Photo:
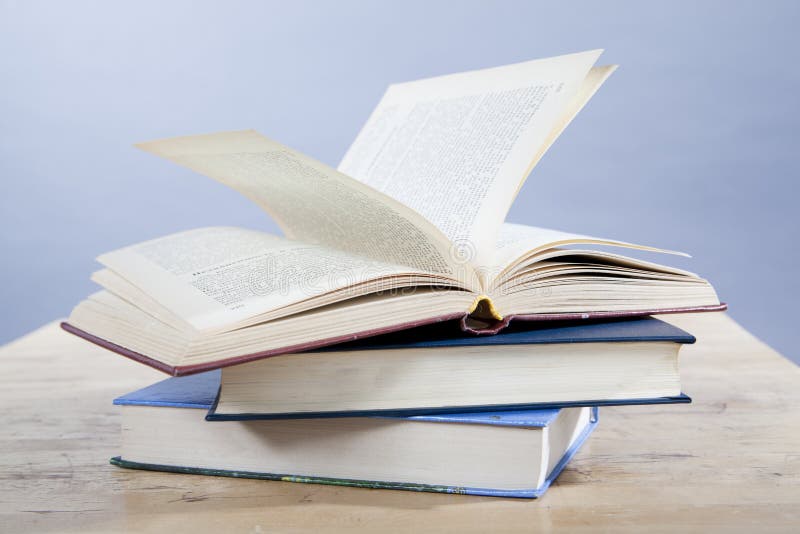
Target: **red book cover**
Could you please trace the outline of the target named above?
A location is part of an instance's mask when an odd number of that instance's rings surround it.
[[[605,312],[534,314],[509,315],[498,321],[490,322],[465,314],[455,314],[433,317],[424,320],[397,324],[387,328],[360,330],[355,326],[353,333],[325,339],[263,351],[205,363],[181,366],[171,366],[149,356],[130,350],[75,327],[66,322],[60,323],[63,329],[104,348],[174,376],[182,376],[239,364],[277,355],[301,352],[364,338],[446,321],[457,321],[465,335],[493,335],[505,329],[511,322],[560,321],[575,321],[626,318],[650,315],[723,311],[727,309],[727,305],[722,303],[717,305],[681,308],[640,310],[616,312]]]

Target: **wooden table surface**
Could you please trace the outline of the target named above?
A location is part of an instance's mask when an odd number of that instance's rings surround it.
[[[52,323],[0,349],[0,529],[4,532],[108,532],[113,530],[271,532],[360,527],[369,530],[418,530],[499,531],[536,530],[668,532],[723,530],[800,532],[800,368],[767,347],[722,313],[667,318],[698,336],[698,344],[685,348],[681,360],[684,388],[694,399],[694,404],[603,408],[597,430],[542,499],[533,501],[312,485],[124,470],[107,464],[119,448],[119,417],[110,400],[165,376],[71,336]]]

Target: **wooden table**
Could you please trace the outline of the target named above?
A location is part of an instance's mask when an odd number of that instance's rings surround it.
[[[109,465],[107,459],[118,452],[119,418],[111,398],[163,378],[159,373],[62,332],[54,322],[0,349],[0,403],[3,413],[0,428],[0,531],[17,532],[147,530],[263,532],[360,527],[369,530],[447,530],[494,531],[539,530],[665,532],[722,530],[800,532],[800,368],[768,348],[723,314],[672,316],[669,320],[697,335],[699,343],[683,350],[682,365],[684,388],[695,399],[692,405],[602,408],[598,429],[544,497],[535,501],[374,490],[124,470]]]

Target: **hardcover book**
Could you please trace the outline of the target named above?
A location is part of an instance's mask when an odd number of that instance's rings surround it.
[[[680,346],[696,341],[693,336],[674,326],[652,317],[573,323],[545,323],[533,328],[512,327],[494,336],[464,337],[458,329],[434,325],[304,353],[278,356],[222,369],[219,398],[208,416],[209,421],[266,418],[438,413],[627,404],[647,404],[691,401],[681,391],[678,361]]]
[[[596,318],[724,309],[710,283],[690,272],[624,256],[607,250],[608,246],[665,253],[670,251],[615,240],[505,222],[506,215],[525,178],[562,131],[615,69],[611,66],[595,67],[600,50],[391,85],[336,169],[250,130],[166,139],[139,144],[140,148],[228,185],[256,203],[278,223],[285,236],[231,227],[199,228],[116,250],[97,258],[104,267],[91,277],[104,289],[76,306],[63,328],[105,347],[177,376],[445,320],[456,320],[469,333],[496,333],[513,321]]]
[[[219,370],[185,377],[171,378],[114,400],[122,412],[122,448],[120,456],[112,458],[110,463],[122,467],[182,473],[362,487],[506,497],[533,498],[540,497],[568,463],[597,424],[597,408],[579,408],[397,417],[367,417],[256,421],[235,421],[213,424],[202,421],[219,387]]]

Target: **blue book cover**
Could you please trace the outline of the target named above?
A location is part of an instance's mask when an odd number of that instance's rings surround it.
[[[118,457],[111,458],[111,464],[126,468],[258,479],[362,487],[377,489],[399,489],[403,490],[516,498],[539,498],[557,477],[597,425],[598,411],[595,406],[589,422],[548,475],[540,487],[521,490],[505,490],[486,488],[458,487],[400,482],[344,479],[302,476],[283,473],[269,473],[237,471],[142,463]],[[113,403],[120,406],[144,406],[183,409],[209,410],[216,397],[219,386],[220,372],[216,370],[190,376],[169,378],[152,385],[116,398]],[[531,410],[513,410],[441,414],[436,415],[426,414],[390,417],[376,416],[377,419],[391,418],[450,424],[475,424],[495,426],[530,428],[542,428],[552,425],[559,413],[558,408]],[[220,432],[225,430],[219,424]]]
[[[690,345],[696,341],[695,337],[680,328],[652,317],[637,317],[628,319],[598,320],[581,322],[567,321],[537,322],[533,326],[523,323],[509,326],[501,332],[493,335],[467,335],[446,323],[437,324],[420,327],[414,329],[371,337],[314,350],[308,352],[330,352],[360,350],[380,350],[472,346],[522,345],[579,343],[632,342],[672,342]]]
[[[420,348],[587,343],[672,342],[679,344],[692,344],[696,339],[690,334],[666,322],[650,317],[642,317],[623,320],[592,321],[583,323],[555,322],[545,324],[517,326],[512,325],[502,332],[492,336],[467,336],[443,325],[432,325],[411,330],[346,343],[313,351],[318,353],[327,352],[369,350],[388,350]],[[560,402],[470,406],[434,407],[416,407],[412,410],[406,409],[388,409],[340,412],[336,411],[268,414],[260,413],[242,413],[230,414],[216,412],[216,400],[207,414],[208,421],[224,421],[262,419],[339,417],[348,416],[399,416],[458,413],[465,410],[476,411],[516,410],[521,411],[568,407],[690,403],[692,398],[682,393],[674,396],[618,399],[582,399]]]

